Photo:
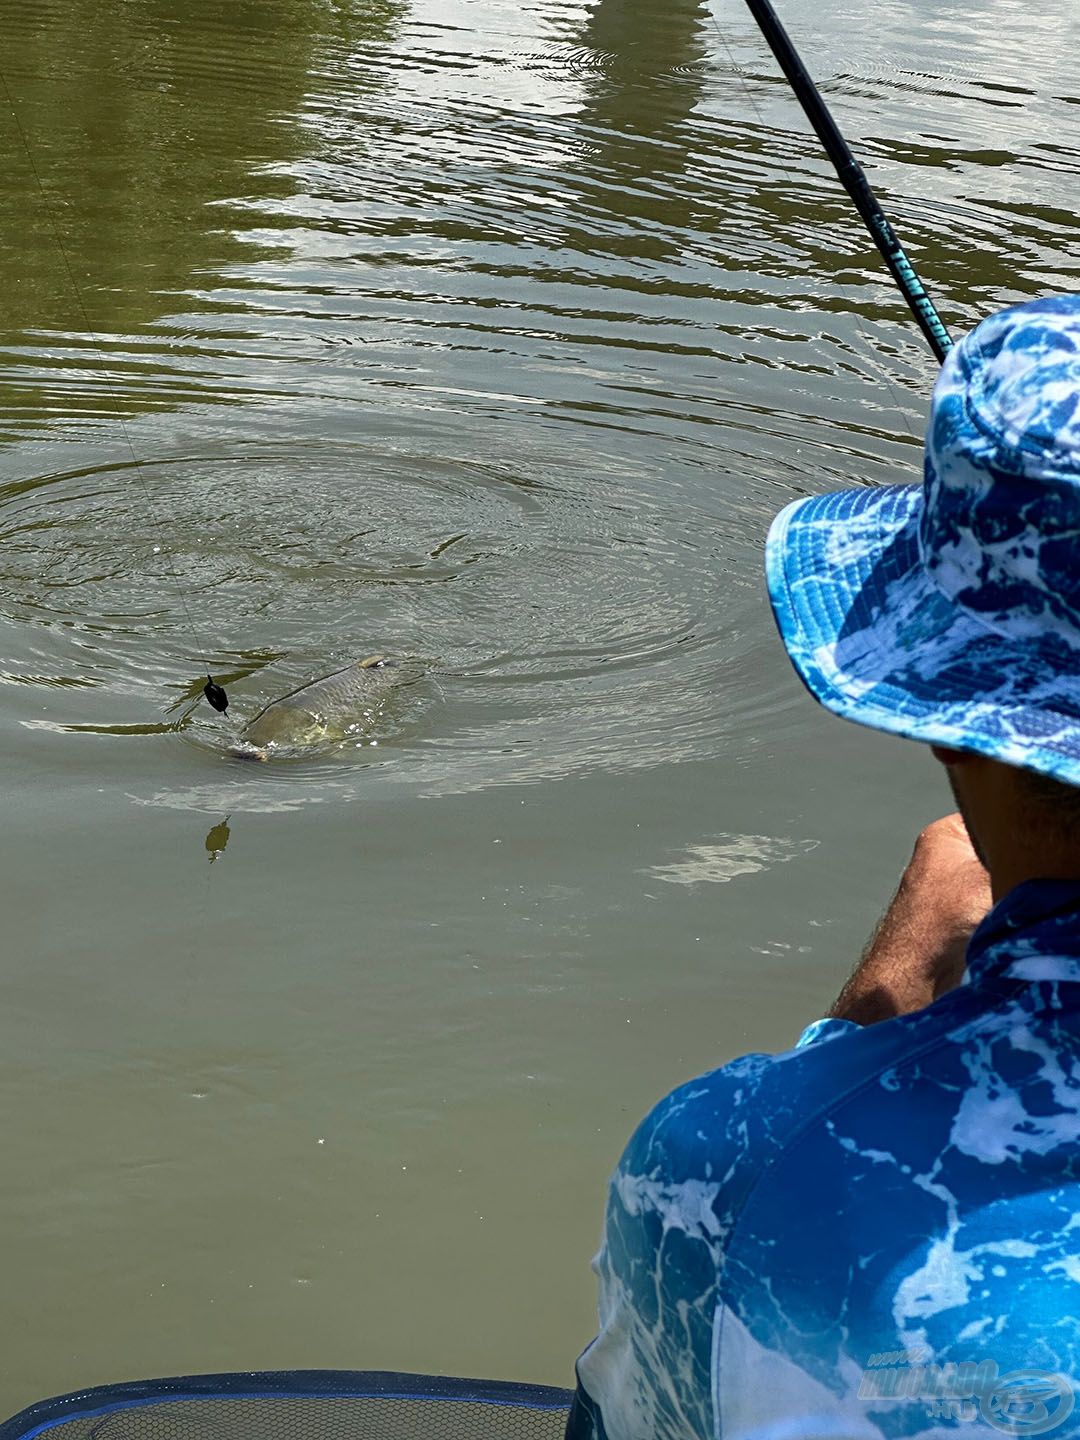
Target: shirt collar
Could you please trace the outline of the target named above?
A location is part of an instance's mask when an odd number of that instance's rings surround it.
[[[973,933],[966,956],[968,980],[976,985],[993,977],[1032,981],[1080,981],[1080,880],[1029,880],[1014,888],[997,903]]]

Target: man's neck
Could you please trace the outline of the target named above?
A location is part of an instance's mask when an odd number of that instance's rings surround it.
[[[1074,853],[1064,854],[1049,847],[1043,852],[1027,852],[1015,845],[1001,847],[999,854],[989,853],[988,862],[993,899],[995,904],[1019,885],[1030,880],[1074,880],[1080,883],[1080,859]]]

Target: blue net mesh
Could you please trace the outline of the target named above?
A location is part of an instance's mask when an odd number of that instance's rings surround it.
[[[384,1372],[292,1371],[238,1373],[134,1382],[84,1391],[35,1404],[0,1425],[0,1440],[196,1440],[422,1440],[561,1440],[571,1399],[570,1391],[545,1386]]]

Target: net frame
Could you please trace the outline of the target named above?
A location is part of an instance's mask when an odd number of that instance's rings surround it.
[[[515,1408],[552,1417],[568,1414],[574,1392],[556,1387],[518,1382],[384,1371],[291,1370],[236,1372],[160,1378],[93,1387],[36,1402],[0,1424],[0,1440],[33,1440],[64,1424],[101,1419],[121,1411],[219,1399],[239,1401],[306,1400],[326,1399],[431,1402],[435,1408],[456,1404]]]

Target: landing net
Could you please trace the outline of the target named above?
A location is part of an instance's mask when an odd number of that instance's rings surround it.
[[[222,1374],[135,1382],[93,1389],[37,1403],[0,1425],[0,1440],[224,1440],[561,1440],[572,1393],[546,1386],[387,1372],[293,1371]]]

